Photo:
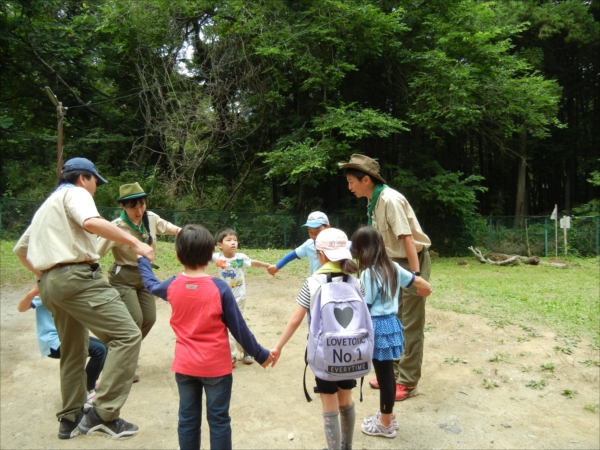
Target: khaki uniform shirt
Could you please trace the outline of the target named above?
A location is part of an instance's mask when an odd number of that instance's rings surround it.
[[[424,234],[413,210],[406,198],[399,192],[390,188],[386,188],[380,193],[373,211],[373,218],[372,225],[382,233],[383,238],[386,248],[387,255],[392,258],[407,258],[403,240],[398,238],[398,236],[405,235],[412,235],[414,240],[417,253],[423,249],[431,246],[431,242],[427,235]]]
[[[120,266],[126,265],[133,266],[138,266],[136,254],[129,246],[121,244],[99,237],[97,243],[97,250],[101,258],[112,248],[115,263]],[[156,250],[156,236],[167,234],[169,228],[176,229],[177,227],[151,211],[147,211],[150,233],[153,238],[152,248]],[[126,222],[118,218],[111,222],[121,229],[130,234],[140,241],[142,241],[142,235],[137,231],[132,229]]]
[[[88,232],[83,228],[84,220],[95,217],[101,217],[97,210],[92,195],[84,188],[71,185],[63,185],[48,197],[35,214],[30,225],[17,243],[13,251],[18,255],[25,256],[35,269],[41,271],[49,269],[59,263],[65,263],[89,261],[97,261],[99,256],[96,250],[96,235]]]

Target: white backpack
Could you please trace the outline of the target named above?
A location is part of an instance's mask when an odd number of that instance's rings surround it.
[[[316,295],[312,296],[309,318],[309,332],[305,360],[317,378],[329,381],[337,381],[361,378],[371,372],[374,338],[371,316],[362,295],[356,287],[356,279],[349,274],[315,274],[309,282],[318,282]],[[332,277],[343,277],[343,281],[332,281]],[[312,401],[304,385],[307,400]]]

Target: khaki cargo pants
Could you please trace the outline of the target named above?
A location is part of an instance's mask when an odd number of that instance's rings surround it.
[[[400,359],[394,361],[394,372],[397,383],[411,387],[417,386],[420,379],[423,356],[424,342],[425,308],[426,299],[417,293],[417,289],[414,285],[407,289],[402,287],[399,302],[399,309],[397,315],[403,326],[405,344],[404,351]],[[426,249],[418,253],[420,265],[421,277],[429,282],[431,271],[431,262],[429,253]],[[405,269],[410,271],[408,260],[404,258],[391,258]]]
[[[110,285],[114,287],[119,293],[122,300],[136,324],[141,329],[143,340],[156,322],[156,302],[155,298],[145,287],[141,275],[137,266],[119,266],[114,264],[109,268],[108,278]]]
[[[44,306],[52,312],[61,344],[60,374],[63,409],[57,413],[57,417],[75,421],[77,415],[87,400],[85,363],[88,353],[89,329],[109,348],[97,393],[97,397],[93,404],[96,411],[103,420],[110,421],[119,417],[120,411],[129,394],[138,360],[141,343],[141,333],[119,296],[118,292],[107,283],[99,266],[84,264],[71,264],[61,267],[57,267],[42,273],[40,284],[40,294]]]

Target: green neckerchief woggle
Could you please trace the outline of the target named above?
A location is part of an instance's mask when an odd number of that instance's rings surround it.
[[[146,243],[148,238],[149,238],[149,234],[145,228],[145,226],[143,221],[142,219],[141,227],[139,227],[132,222],[129,218],[126,213],[126,211],[122,211],[120,218],[129,226],[134,230],[141,234],[143,243]]]
[[[382,191],[389,186],[382,184],[376,184],[373,193],[373,195],[370,202],[367,207],[368,225],[372,225],[373,217],[373,211],[376,204],[379,196]]]

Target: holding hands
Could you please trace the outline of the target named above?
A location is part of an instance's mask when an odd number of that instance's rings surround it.
[[[276,359],[272,351],[271,351],[268,358],[261,364],[261,368],[262,367],[266,369],[270,364],[274,365],[276,361]]]
[[[278,273],[279,270],[276,265],[269,265],[269,267],[267,269],[269,274],[273,276],[277,273]]]
[[[265,368],[269,366],[274,367],[276,364],[279,358],[281,353],[280,349],[275,348],[270,351],[270,355],[269,356],[265,362],[261,364],[261,367]]]
[[[137,258],[138,257],[142,256],[147,258],[148,260],[153,261],[155,256],[154,251],[154,249],[149,245],[140,241],[138,241],[136,246],[132,247],[133,251],[137,254]]]

